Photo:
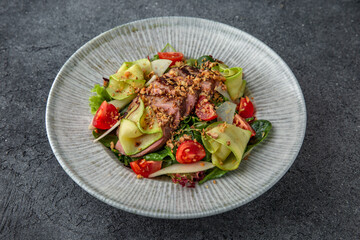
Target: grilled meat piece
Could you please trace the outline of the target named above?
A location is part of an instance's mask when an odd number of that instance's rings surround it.
[[[152,81],[152,86],[149,92],[150,95],[170,95],[175,96],[176,92],[175,94],[174,84],[176,83],[172,83],[164,78],[165,77],[158,77],[153,83]]]
[[[194,94],[188,94],[187,98],[186,96],[185,105],[185,110],[184,117],[187,117],[193,110],[198,100],[199,95],[197,90],[196,92],[195,90]]]
[[[188,75],[193,76],[195,76],[200,73],[199,69],[196,68],[191,66],[185,65],[178,68],[174,68],[170,69],[168,73],[164,74],[165,77],[174,77],[178,76],[187,77]]]
[[[179,125],[181,118],[185,111],[184,99],[172,98],[168,97],[164,95],[157,96],[145,95],[146,102],[148,103],[156,109],[164,112],[173,120],[172,124],[171,124],[173,128],[175,128]],[[168,120],[166,119],[158,119],[159,123],[163,120]]]

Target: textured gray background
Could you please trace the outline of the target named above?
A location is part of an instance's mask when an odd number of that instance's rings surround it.
[[[74,2],[70,1],[44,1],[24,2],[1,0],[0,5],[0,131],[0,239],[161,239],[296,239],[360,239],[360,233],[359,131],[360,45],[360,1],[254,1],[231,1],[221,4],[216,1],[194,2],[190,3],[163,1],[150,2],[145,0],[116,2],[107,0]],[[274,187],[251,203],[229,212],[215,216],[191,220],[161,220],[134,215],[111,207],[90,196],[71,180],[56,161],[48,142],[45,129],[45,108],[48,92],[57,73],[66,60],[80,47],[95,36],[114,27],[134,20],[165,15],[201,17],[225,23],[245,31],[260,39],[273,49],[287,62],[299,81],[305,97],[308,114],[307,130],[303,146],[296,161],[289,171]]]

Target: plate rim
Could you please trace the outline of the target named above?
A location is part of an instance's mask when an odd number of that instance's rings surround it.
[[[48,140],[52,150],[59,164],[73,181],[78,184],[81,188],[94,197],[111,206],[131,213],[148,217],[167,219],[189,219],[206,217],[230,211],[252,201],[272,188],[288,171],[298,156],[304,141],[307,123],[307,113],[305,99],[300,85],[295,75],[285,61],[272,49],[262,41],[248,33],[240,29],[224,23],[208,19],[203,18],[180,16],[162,16],[142,19],[125,23],[110,29],[96,36],[88,41],[75,51],[66,61],[60,69],[55,78],[51,86],[46,104],[45,119],[45,124]],[[132,207],[127,206],[126,203],[118,203],[98,193],[90,186],[84,182],[81,177],[76,174],[66,163],[66,162],[58,152],[55,146],[53,135],[50,125],[50,104],[53,100],[54,92],[59,81],[59,78],[68,66],[75,55],[89,45],[110,32],[123,27],[134,24],[150,21],[165,19],[169,21],[176,19],[185,19],[200,20],[219,25],[232,29],[234,31],[238,31],[254,41],[259,43],[269,54],[275,56],[294,80],[295,80],[295,84],[299,91],[299,99],[303,108],[303,126],[299,140],[299,147],[294,153],[293,158],[269,185],[260,191],[238,204],[233,204],[218,210],[202,211],[194,213],[173,213],[161,214],[145,210],[138,210]]]

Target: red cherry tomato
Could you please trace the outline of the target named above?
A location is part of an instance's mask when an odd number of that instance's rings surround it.
[[[204,158],[206,154],[204,147],[199,143],[192,140],[187,140],[189,141],[184,141],[178,148],[176,154],[176,160],[180,163],[184,164],[197,162]]]
[[[104,101],[100,106],[95,115],[92,122],[92,125],[96,128],[104,130],[109,129],[118,122],[118,111],[115,106]]]
[[[176,63],[174,62],[182,61],[182,60],[184,56],[182,53],[178,52],[158,52],[158,55],[160,59],[167,59],[172,61],[171,65],[170,66],[174,65]]]
[[[244,118],[249,118],[253,116],[254,114],[254,107],[252,103],[247,96],[244,98],[242,97],[238,106],[238,111],[240,116]]]
[[[199,98],[199,99],[195,108],[195,112],[198,117],[202,120],[205,121],[209,121],[214,119],[218,117],[217,113],[216,113],[214,105],[208,101],[206,97],[201,95]]]
[[[148,178],[149,175],[160,170],[161,169],[162,161],[147,161],[144,159],[139,159],[139,160],[131,162],[130,161],[130,165],[133,171],[138,175],[140,175],[146,178]]]
[[[246,120],[239,115],[237,114],[236,113],[233,121],[233,122],[236,126],[241,128],[247,130],[251,131],[251,137],[255,136],[256,133],[252,128],[248,122],[246,122]]]

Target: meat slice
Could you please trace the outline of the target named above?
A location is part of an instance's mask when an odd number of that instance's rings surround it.
[[[185,65],[178,68],[173,68],[166,74],[164,76],[173,80],[180,86],[191,86],[195,87],[194,84],[194,79],[200,72],[198,69],[190,66]],[[185,102],[185,109],[183,115],[185,117],[189,115],[192,111],[194,108],[197,101],[198,100],[199,92],[196,88],[192,88],[192,90],[190,91],[186,91]]]
[[[186,117],[191,113],[195,106],[197,102],[199,96],[198,91],[194,91],[194,93],[192,94],[189,93],[186,98],[185,103],[185,110],[184,117]]]
[[[215,81],[213,79],[209,79],[211,80],[201,82],[200,85],[201,92],[205,94],[206,95],[210,95],[208,94],[212,95],[215,87]]]
[[[171,95],[175,95],[175,93],[174,86],[168,81],[163,77],[160,77],[152,83],[152,86],[149,93],[151,95],[164,95],[166,94]]]
[[[169,77],[180,76],[185,77],[189,75],[195,76],[196,75],[200,73],[199,69],[196,68],[191,66],[185,65],[178,68],[173,68],[169,70],[170,71],[163,76]]]
[[[154,107],[162,109],[167,115],[172,117],[173,119],[173,127],[175,128],[179,125],[181,117],[184,114],[185,110],[185,106],[183,103],[183,99],[175,98],[170,98],[166,96],[156,96],[146,95],[145,97],[148,103]]]

